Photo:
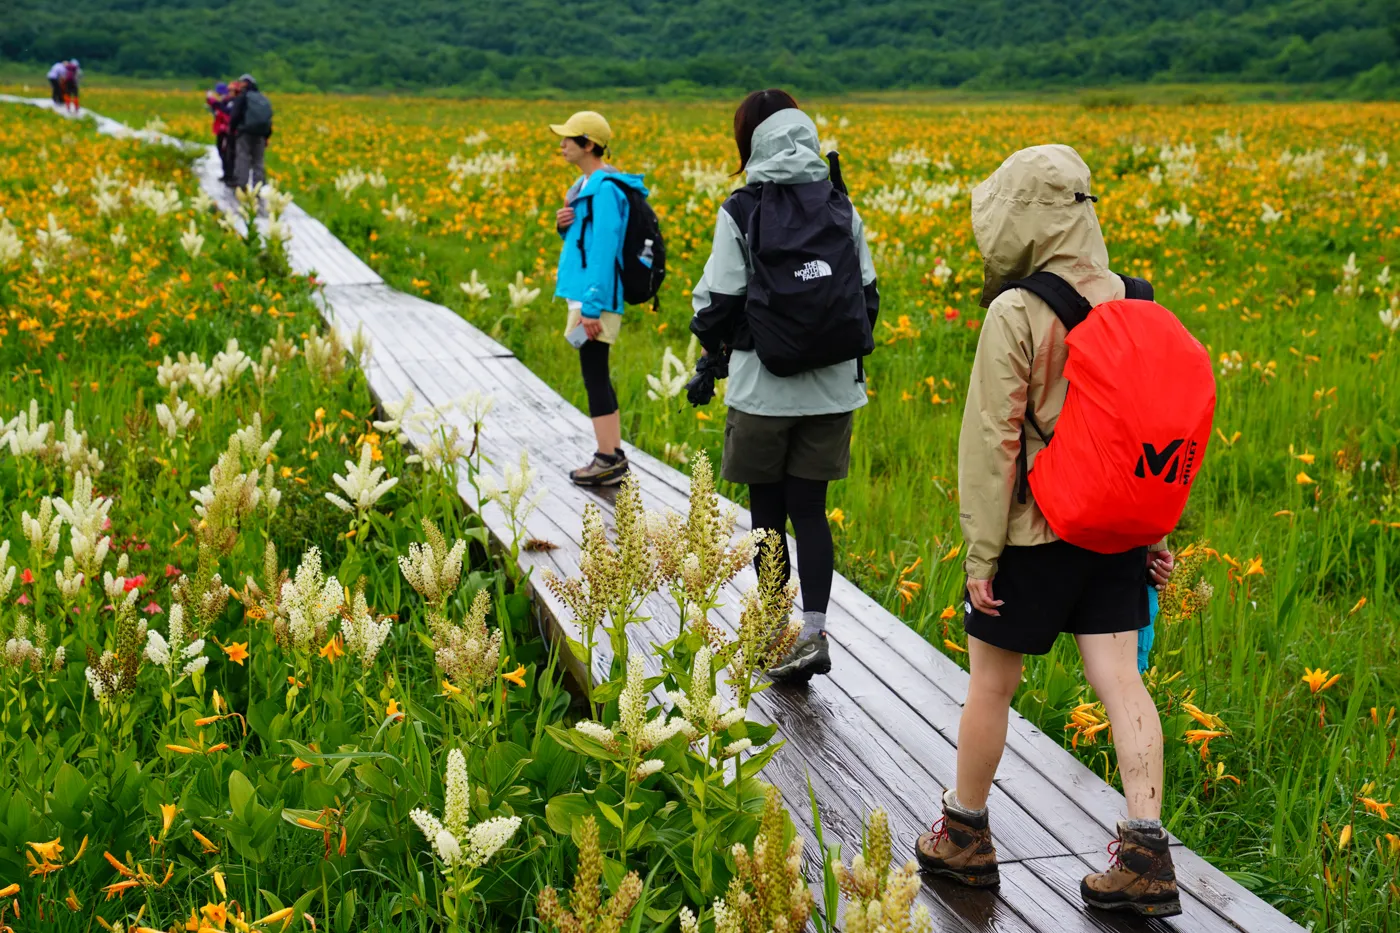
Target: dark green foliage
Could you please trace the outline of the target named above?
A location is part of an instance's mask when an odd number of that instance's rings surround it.
[[[87,0],[79,6],[12,0],[0,24],[0,59],[40,64],[75,55],[94,70],[135,76],[228,77],[253,68],[265,85],[281,88],[452,88],[485,93],[632,88],[661,93],[785,84],[806,92],[923,87],[1019,88],[1071,83],[1219,80],[1326,82],[1374,97],[1400,88],[1400,0],[890,0],[757,3],[734,0],[519,0],[510,4],[477,0],[399,0],[393,3],[319,0]]]

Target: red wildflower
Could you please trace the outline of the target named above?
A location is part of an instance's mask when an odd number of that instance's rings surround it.
[[[32,584],[36,581],[34,575],[30,569],[26,567],[21,576],[21,582],[24,584]]]
[[[124,586],[124,592],[129,592],[145,585],[146,579],[145,574],[137,574],[139,575],[125,579]]]

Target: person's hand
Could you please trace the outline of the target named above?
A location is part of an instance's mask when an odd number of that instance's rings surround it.
[[[602,332],[602,326],[601,319],[591,318],[582,318],[582,324],[589,340],[596,340]]]
[[[967,588],[970,601],[975,609],[982,614],[993,617],[999,617],[1000,613],[996,608],[1003,605],[1003,601],[995,599],[991,579],[979,579],[968,577],[967,582]]]
[[[575,217],[575,213],[573,207],[565,207],[559,209],[556,213],[556,226],[561,232],[568,229],[572,224]]]
[[[1168,583],[1174,571],[1174,556],[1170,550],[1149,551],[1147,555],[1148,573],[1151,580],[1155,586],[1160,587]]]

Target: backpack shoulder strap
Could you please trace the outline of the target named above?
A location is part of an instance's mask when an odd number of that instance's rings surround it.
[[[1026,278],[1007,283],[1001,290],[1023,289],[1031,292],[1044,301],[1062,322],[1067,330],[1071,330],[1086,319],[1093,306],[1067,282],[1052,272],[1040,271]]]
[[[1150,301],[1154,299],[1154,289],[1151,283],[1145,279],[1119,274],[1120,278],[1125,286],[1125,298]]]

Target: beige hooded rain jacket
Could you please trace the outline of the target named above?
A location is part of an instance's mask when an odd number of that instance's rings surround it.
[[[968,548],[964,569],[972,579],[992,579],[1004,547],[1037,545],[1057,540],[1028,490],[1025,504],[1017,501],[1017,462],[1027,407],[1046,436],[1052,435],[1069,386],[1063,374],[1067,354],[1065,329],[1048,305],[1024,289],[999,293],[1004,284],[1042,270],[1060,275],[1093,305],[1124,298],[1124,284],[1109,268],[1109,258],[1092,201],[1075,197],[1091,193],[1089,168],[1075,150],[1065,145],[1043,145],[1016,151],[972,193],[972,225],[986,267],[982,306],[987,308],[974,361],[959,442],[960,525]],[[1025,433],[1029,466],[1045,444],[1032,428]]]

